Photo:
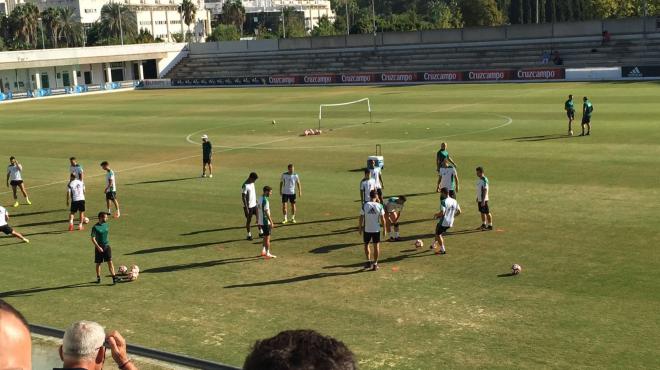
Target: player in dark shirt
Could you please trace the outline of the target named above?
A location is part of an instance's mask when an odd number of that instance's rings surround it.
[[[202,135],[203,168],[202,177],[206,177],[206,169],[208,165],[209,173],[209,178],[213,178],[212,169],[213,171],[212,160],[213,151],[212,149],[212,145],[207,135]]]

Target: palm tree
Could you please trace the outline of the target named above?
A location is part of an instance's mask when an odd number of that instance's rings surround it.
[[[46,29],[50,39],[51,47],[56,48],[58,47],[58,42],[62,25],[61,8],[56,8],[50,7],[42,11],[41,15],[43,22],[43,24]]]
[[[65,38],[67,47],[82,45],[82,25],[76,20],[76,16],[72,8],[67,7],[65,8],[61,8],[60,12],[61,28],[61,35]]]
[[[15,43],[18,48],[24,48],[29,47],[36,48],[37,38],[38,20],[40,13],[36,5],[29,3],[17,5],[9,16],[9,25]]]
[[[246,20],[246,14],[245,9],[242,4],[241,0],[229,0],[223,4],[222,11],[222,23],[234,25],[238,29],[239,29],[242,36],[243,32],[243,26]]]
[[[100,21],[103,38],[108,40],[113,39],[116,41],[123,34],[125,38],[132,39],[137,35],[137,25],[135,13],[134,13],[124,5],[113,3],[106,4],[102,7]]]
[[[190,0],[183,0],[181,4],[178,9],[180,14],[183,19],[183,22],[187,25],[188,29],[188,34],[191,34],[190,28],[190,24],[194,23],[197,10],[197,8],[194,3]]]

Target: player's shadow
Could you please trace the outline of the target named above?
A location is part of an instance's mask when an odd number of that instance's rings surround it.
[[[574,138],[571,136],[564,134],[552,134],[550,135],[529,136],[525,137],[517,137],[506,139],[504,139],[510,141],[525,142],[531,142],[551,140],[564,139]]]
[[[243,257],[214,260],[196,263],[184,264],[165,266],[143,270],[142,273],[164,273],[203,268],[207,268],[217,266],[231,264],[241,263],[260,260],[261,256],[255,256],[253,257]]]
[[[407,259],[414,258],[420,258],[427,257],[435,255],[427,250],[421,250],[414,253],[404,254],[383,259],[379,260],[378,262],[380,265],[388,263],[399,262]],[[332,265],[323,267],[323,269],[346,268],[353,268],[362,267],[364,264],[364,262],[360,262],[356,263],[343,265]]]
[[[133,183],[125,184],[128,186],[140,185],[151,184],[163,183],[176,182],[197,179],[201,177],[186,177],[184,178],[165,179],[159,180],[155,180],[145,181]]]
[[[12,218],[15,218],[27,216],[33,216],[46,214],[55,213],[66,212],[66,209],[53,209],[55,210],[40,211],[30,212],[26,213],[14,214],[11,215]]]
[[[163,252],[168,252],[182,250],[186,250],[206,247],[208,246],[219,245],[223,244],[236,242],[245,240],[243,239],[236,239],[234,240],[230,240],[214,242],[209,242],[190,244],[185,244],[169,246],[138,250],[130,253],[126,253],[125,255],[136,255],[156,253]]]
[[[230,285],[224,287],[225,289],[244,288],[265,286],[274,285],[288,284],[301,282],[305,281],[321,279],[340,276],[344,276],[356,274],[361,273],[366,271],[361,269],[357,270],[345,272],[324,272],[306,275],[298,276],[290,278],[275,280],[251,283],[242,284]]]
[[[18,228],[23,227],[43,226],[56,224],[60,223],[69,225],[68,224],[68,220],[64,219],[59,219],[61,220],[46,221],[40,222],[28,223],[14,226]]]
[[[407,198],[423,196],[426,196],[436,194],[439,196],[439,193],[435,192],[425,192],[423,193],[414,193],[406,194],[394,195],[397,196],[404,196]]]
[[[351,220],[355,220],[357,217],[341,217],[343,218],[326,219],[314,220],[310,221],[298,222],[294,224],[290,223],[286,225],[281,225],[277,227],[290,227],[306,225],[314,224],[327,223],[346,221]],[[189,236],[207,233],[235,230],[245,229],[244,225],[240,226],[236,226],[221,228],[203,230],[188,232],[189,233],[179,234],[182,236]],[[256,227],[253,224],[252,227]]]
[[[48,231],[32,233],[27,234],[23,234],[24,237],[39,235],[55,235],[67,233],[69,231],[62,230],[58,230],[56,231]]]
[[[497,275],[498,278],[509,277],[511,277],[516,276],[512,273],[503,273],[505,274],[501,274]]]
[[[342,243],[338,244],[334,244],[325,246],[318,247],[309,251],[309,253],[320,254],[324,254],[350,247],[359,246],[362,244],[360,243]]]
[[[366,168],[364,167],[361,168],[351,169],[348,170],[348,172],[355,173],[362,173],[364,172]]]
[[[50,287],[38,287],[27,289],[22,289],[3,292],[0,292],[0,298],[12,297],[25,296],[30,296],[34,294],[43,292],[63,290],[81,288],[99,286],[94,282],[89,282],[85,283],[81,283]]]

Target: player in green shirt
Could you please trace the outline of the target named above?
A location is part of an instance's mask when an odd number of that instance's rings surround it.
[[[110,213],[106,212],[99,212],[98,217],[98,223],[92,227],[91,234],[91,240],[95,248],[95,254],[96,272],[97,278],[96,283],[99,284],[101,280],[100,275],[102,262],[107,262],[113,281],[113,286],[117,281],[114,266],[112,260],[112,253],[108,238],[109,228],[107,222]]]
[[[456,169],[458,167],[457,166],[453,160],[451,159],[447,150],[447,143],[443,142],[442,141],[440,150],[437,152],[436,159],[436,170],[439,172],[441,165],[444,160],[448,160]]]
[[[573,99],[573,95],[568,95],[568,99],[565,103],[565,110],[569,121],[568,124],[568,135],[571,136],[573,135],[572,124],[575,118],[575,109]]]
[[[203,168],[202,177],[206,177],[206,169],[208,165],[209,173],[209,178],[213,178],[212,169],[213,171],[212,160],[212,156],[213,152],[212,149],[212,145],[207,135],[202,135],[202,144],[203,164]]]
[[[584,103],[583,104],[582,129],[582,132],[580,136],[590,135],[590,131],[591,125],[590,126],[591,117],[593,110],[593,106],[590,100],[585,96],[583,99]],[[586,135],[585,132],[585,125],[587,129]]]

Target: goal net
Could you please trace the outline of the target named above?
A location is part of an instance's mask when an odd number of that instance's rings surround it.
[[[336,128],[353,124],[364,123],[372,123],[372,110],[369,98],[364,98],[355,101],[331,104],[321,104],[319,108],[319,129],[324,128]]]

